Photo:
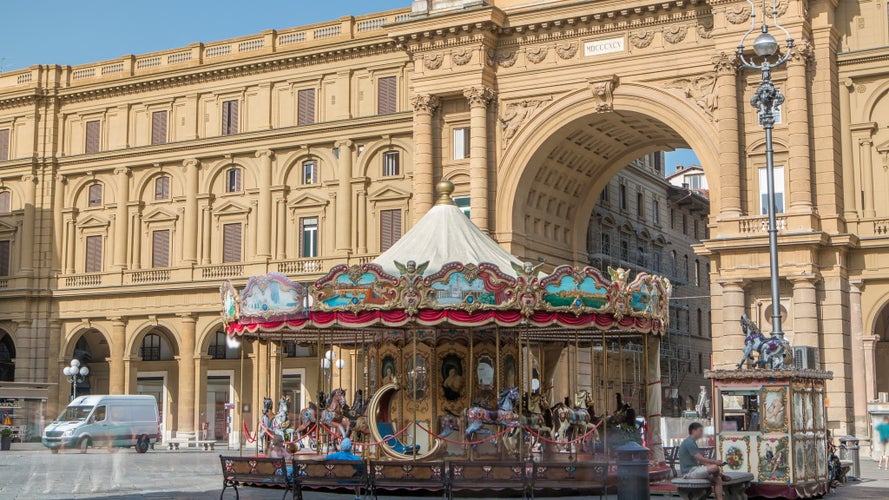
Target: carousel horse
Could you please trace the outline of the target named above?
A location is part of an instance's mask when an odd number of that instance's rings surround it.
[[[295,440],[301,450],[304,447],[302,443],[303,432],[308,432],[316,422],[318,413],[317,406],[314,402],[309,402],[308,407],[301,409],[299,413],[299,426],[294,430]],[[309,443],[311,448],[315,450],[316,446],[314,436],[318,434],[316,430],[313,434],[309,434],[305,435],[309,438]]]
[[[273,417],[270,415],[273,410],[273,400],[266,396],[263,400],[263,408],[260,420],[260,427],[259,432],[260,436],[259,447],[259,451],[262,452],[265,448],[266,442],[271,440],[265,430],[271,431],[273,424]]]
[[[484,428],[484,424],[491,424],[512,430],[505,434],[503,439],[504,445],[509,453],[514,453],[518,450],[517,441],[519,422],[519,415],[514,411],[519,401],[519,393],[516,387],[503,389],[499,397],[497,410],[489,410],[481,406],[472,407],[466,410],[467,427],[465,433],[466,437],[470,439],[477,433],[490,436],[494,434],[489,430]]]
[[[553,440],[552,426],[547,421],[546,415],[549,410],[545,403],[543,395],[535,392],[525,399],[527,404],[525,406],[526,412],[522,417],[523,423],[532,429],[538,435],[530,434],[530,441],[531,449],[535,451],[542,451],[542,444],[537,436],[546,436]]]
[[[636,416],[635,410],[627,403],[623,402],[621,393],[615,393],[616,403],[616,410],[607,420],[607,424],[619,427],[628,427],[634,429],[637,427]]]
[[[350,432],[351,423],[344,413],[344,409],[346,402],[345,390],[341,389],[332,390],[328,399],[328,406],[322,411],[321,418],[321,422],[328,427],[332,429],[337,430],[342,438],[348,437]]]
[[[439,418],[440,433],[439,434],[441,438],[446,438],[455,432],[459,432],[459,416],[454,414],[447,410],[445,414]]]
[[[765,368],[780,369],[784,367],[784,356],[789,344],[787,340],[774,336],[768,337],[763,334],[754,322],[749,319],[746,314],[742,314],[740,322],[742,330],[745,335],[745,346],[742,357],[737,366],[737,369],[741,369],[743,365],[748,359],[752,359],[753,352],[758,352],[759,356],[757,360],[752,364],[754,368],[760,367]]]
[[[278,409],[277,413],[271,422],[271,432],[282,439],[286,441],[286,434],[290,425],[288,417],[289,412],[290,400],[289,395],[285,395],[278,401]]]
[[[370,431],[365,412],[367,403],[363,398],[363,391],[359,389],[356,393],[355,397],[353,401],[353,406],[345,405],[343,409],[343,413],[350,423],[351,432],[349,437],[355,442],[361,442],[369,435]]]
[[[558,423],[558,435],[561,441],[569,441],[583,435],[587,432],[595,427],[593,413],[590,407],[592,400],[590,393],[586,390],[579,390],[575,394],[573,407],[563,403],[557,404],[554,408],[554,414]],[[563,445],[559,445],[559,449],[563,450]],[[596,432],[596,438],[599,432]]]

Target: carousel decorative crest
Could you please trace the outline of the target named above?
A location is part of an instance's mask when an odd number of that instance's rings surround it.
[[[498,267],[487,263],[482,263],[478,265],[453,262],[443,266],[441,270],[427,277],[423,282],[425,292],[421,304],[421,308],[436,309],[457,309],[471,312],[479,310],[502,309],[511,308],[515,302],[516,292],[516,280],[502,272]]]
[[[401,274],[398,284],[400,298],[406,314],[410,316],[415,315],[419,308],[422,297],[419,287],[421,286],[423,279],[423,274],[429,265],[428,261],[418,265],[413,260],[409,260],[405,265],[395,260],[395,266]]]
[[[227,326],[231,324],[236,323],[240,320],[240,301],[239,294],[230,281],[224,281],[220,287],[220,292],[223,306],[222,313],[223,324]]]
[[[245,288],[240,295],[240,315],[242,324],[258,323],[302,317],[307,317],[308,313],[306,302],[306,291],[305,287],[289,280],[285,275],[278,273],[269,273],[268,275],[250,277]]]
[[[375,264],[351,265],[336,265],[327,275],[314,283],[312,290],[316,306],[320,310],[337,310],[344,309],[354,311],[380,309],[386,309],[395,307],[399,294],[399,286],[400,278],[385,273],[381,267]]]

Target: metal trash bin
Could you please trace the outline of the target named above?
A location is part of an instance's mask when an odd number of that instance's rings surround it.
[[[848,460],[852,462],[847,479],[856,480],[860,478],[860,456],[859,439],[853,436],[846,436],[839,439],[840,443],[840,460]]]
[[[647,500],[650,496],[649,473],[649,449],[633,442],[617,448],[617,474],[618,478],[617,489],[618,500]]]

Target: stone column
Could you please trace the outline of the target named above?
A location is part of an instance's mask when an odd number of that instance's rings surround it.
[[[720,200],[719,217],[724,218],[732,218],[741,216],[740,159],[738,140],[739,134],[739,124],[737,100],[737,61],[735,54],[724,52],[712,59],[717,74],[716,89],[718,107],[716,113],[718,127],[720,174],[720,183],[719,196]]]
[[[819,347],[820,343],[819,334],[815,276],[789,276],[788,279],[792,282],[793,288],[794,332],[794,338],[792,344],[796,346],[806,346]]]
[[[211,262],[211,246],[212,224],[212,208],[208,206],[203,209],[203,217],[202,236],[203,240],[201,262],[202,265],[209,265]]]
[[[112,326],[110,352],[109,369],[109,394],[125,394],[125,382],[124,359],[126,339],[126,330],[127,322],[125,318],[116,317],[118,318],[110,318]]]
[[[130,168],[118,168],[114,170],[117,187],[117,206],[115,220],[115,231],[113,261],[113,265],[115,269],[126,269],[127,265],[127,251],[128,249],[127,240],[129,233],[128,227],[129,217],[128,211],[129,195],[129,180],[131,173]]]
[[[183,247],[183,262],[186,264],[197,264],[198,220],[199,215],[198,208],[198,189],[200,161],[196,159],[188,159],[183,162],[183,166],[186,171],[186,200],[184,216]]]
[[[21,254],[21,272],[26,275],[32,274],[34,270],[34,257],[37,251],[34,245],[34,239],[36,228],[35,206],[36,200],[36,185],[38,180],[35,175],[28,174],[22,177],[24,196],[24,213],[22,225]]]
[[[417,94],[411,98],[411,104],[414,110],[413,131],[414,153],[414,176],[413,181],[414,189],[414,222],[418,220],[433,206],[434,194],[433,125],[433,116],[440,103],[438,96],[426,94]]]
[[[856,201],[854,165],[855,163],[853,159],[854,152],[850,128],[851,124],[851,91],[854,85],[850,79],[840,80],[840,126],[843,169],[843,195],[844,217],[847,221],[858,218],[858,205]]]
[[[73,213],[67,223],[67,233],[65,242],[66,246],[66,258],[65,273],[70,275],[76,273],[75,258],[75,247],[77,236],[76,226],[75,221]]]
[[[720,282],[722,289],[722,300],[723,326],[722,339],[714,339],[713,345],[720,345],[723,352],[723,358],[727,358],[734,365],[740,360],[744,345],[744,338],[740,326],[741,315],[745,313],[745,300],[744,281],[739,279],[728,279]]]
[[[185,433],[194,432],[196,394],[195,389],[195,344],[196,318],[188,313],[179,315],[181,322],[182,342],[180,348],[178,377],[179,375],[178,415],[177,432]]]
[[[276,222],[276,254],[275,258],[278,260],[286,260],[286,211],[287,207],[286,198],[283,199],[278,200]]]
[[[59,174],[55,178],[53,209],[53,234],[54,242],[53,246],[54,258],[53,270],[61,272],[65,272],[65,257],[64,234],[66,225],[62,211],[65,203],[65,187],[67,184],[67,178],[63,175]]]
[[[272,178],[272,162],[274,154],[270,149],[256,152],[256,157],[260,159],[259,178],[259,194],[257,210],[257,240],[256,255],[261,260],[266,260],[271,258],[271,239],[272,217],[272,194],[271,190]]]
[[[849,309],[851,328],[851,359],[853,367],[859,367],[858,369],[852,368],[853,404],[855,419],[855,435],[862,439],[868,435],[867,410],[867,379],[873,380],[875,373],[866,371],[867,364],[865,360],[865,344],[864,339],[865,335],[863,322],[862,297],[863,280],[850,281],[850,288],[849,292],[850,298]]]
[[[336,214],[335,244],[337,252],[342,255],[349,255],[352,251],[352,244],[351,240],[352,230],[352,187],[353,143],[349,139],[335,143],[338,153],[338,180]]]
[[[482,86],[478,86],[464,90],[464,95],[470,103],[470,216],[473,223],[483,231],[488,231],[489,172],[487,154],[488,138],[487,123],[488,119],[487,112],[488,103],[493,99],[495,93],[492,89]]]
[[[813,57],[812,47],[808,42],[804,42],[793,48],[788,64],[786,88],[787,99],[785,105],[789,138],[788,157],[789,185],[789,212],[800,213],[811,213],[813,209],[812,198],[812,168],[810,158],[809,108],[807,71],[808,63]]]
[[[142,220],[141,207],[139,207],[133,217],[132,236],[132,246],[131,269],[141,269],[141,258],[142,236]]]
[[[871,137],[859,139],[859,146],[862,163],[862,188],[864,192],[864,198],[863,202],[864,208],[864,218],[871,218],[875,217],[875,210],[873,170],[873,141]]]
[[[367,254],[368,250],[367,243],[367,200],[366,202],[367,193],[363,188],[358,194],[357,221],[357,225],[358,253],[362,255]]]

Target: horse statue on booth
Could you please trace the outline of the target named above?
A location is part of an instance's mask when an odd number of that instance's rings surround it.
[[[774,336],[768,337],[762,333],[758,326],[743,313],[740,320],[742,332],[745,334],[745,346],[742,357],[737,366],[737,369],[741,369],[744,363],[749,359],[753,359],[752,353],[758,352],[758,358],[753,362],[753,367],[780,369],[784,368],[785,358],[785,353],[789,346],[789,342],[785,339]]]
[[[492,432],[484,427],[485,424],[492,424],[504,428],[509,428],[502,441],[508,453],[516,453],[518,449],[518,440],[520,425],[519,415],[515,410],[519,403],[519,393],[517,387],[513,387],[502,390],[498,399],[498,409],[490,410],[481,406],[476,406],[468,408],[465,413],[467,424],[465,435],[468,439],[473,440],[475,434],[481,434],[492,436]]]
[[[341,439],[349,436],[350,432],[351,423],[345,415],[344,410],[346,403],[345,389],[339,388],[333,390],[327,399],[328,403],[327,407],[322,411],[320,422],[332,430],[338,431]]]

